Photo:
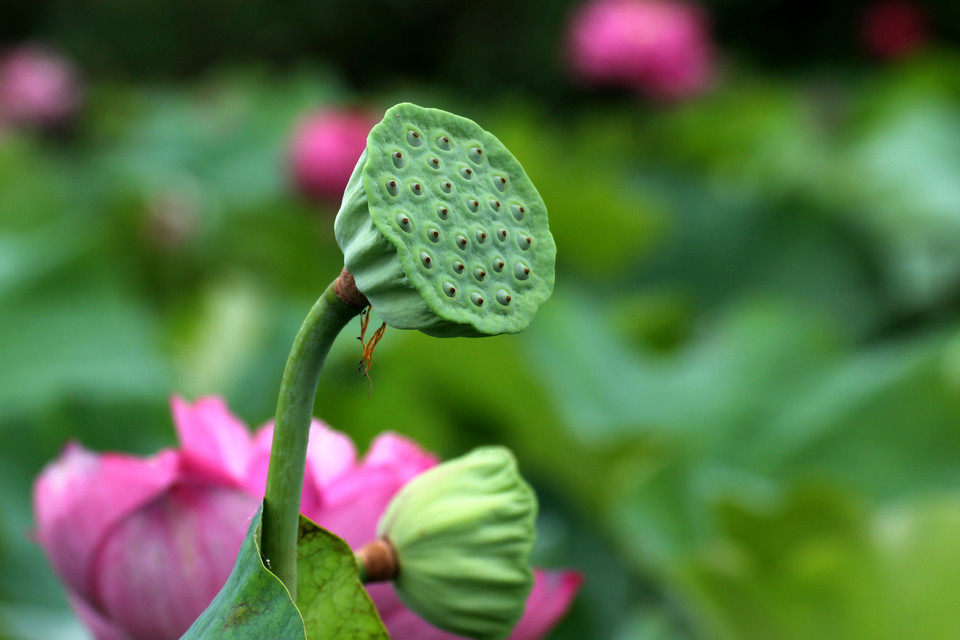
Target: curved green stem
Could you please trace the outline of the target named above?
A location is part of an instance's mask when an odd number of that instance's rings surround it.
[[[334,340],[350,319],[359,314],[363,308],[346,304],[337,296],[333,282],[314,305],[297,335],[287,362],[280,388],[264,502],[261,535],[261,554],[267,566],[283,583],[296,602],[297,544],[300,504],[305,467],[309,431],[318,381],[325,359]]]

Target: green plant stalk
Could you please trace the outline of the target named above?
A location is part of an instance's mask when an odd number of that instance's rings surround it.
[[[261,536],[261,554],[265,564],[282,582],[296,602],[297,562],[297,540],[300,505],[309,431],[319,376],[332,343],[348,322],[362,311],[362,307],[348,305],[339,298],[335,290],[335,283],[331,283],[314,305],[297,334],[285,368],[280,389],[264,501]]]

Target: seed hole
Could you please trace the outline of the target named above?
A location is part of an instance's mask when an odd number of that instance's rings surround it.
[[[419,147],[422,143],[422,139],[418,131],[410,130],[407,134],[407,140],[410,145],[414,147]]]
[[[398,183],[394,180],[390,180],[386,182],[386,188],[388,192],[391,196],[397,196],[399,192]]]
[[[532,238],[528,236],[519,235],[517,241],[518,245],[521,250],[525,250],[529,249],[532,244]]]
[[[456,287],[451,282],[445,281],[442,285],[442,289],[447,296],[453,298],[456,294]]]
[[[486,277],[486,273],[483,269],[479,268],[475,268],[473,272],[474,277],[479,281],[483,281]]]
[[[449,216],[449,211],[446,207],[438,206],[436,211],[439,218],[443,220],[447,220]]]
[[[493,268],[495,272],[500,273],[503,271],[505,264],[503,260],[499,258],[496,258],[493,263]]]
[[[465,236],[458,234],[456,237],[456,243],[459,248],[465,249],[467,245],[467,239]]]
[[[471,160],[477,164],[480,164],[482,161],[482,149],[475,147],[471,147],[468,152],[468,156]]]
[[[513,215],[516,220],[520,221],[524,218],[525,214],[525,206],[516,204],[511,204],[511,211]]]
[[[408,232],[412,231],[413,226],[411,220],[407,215],[399,212],[396,216],[396,221],[399,227],[405,231]]]
[[[467,204],[468,208],[473,212],[477,212],[479,208],[479,202],[475,199],[468,199]]]
[[[449,137],[445,136],[440,136],[442,137],[437,138],[436,143],[437,147],[443,150],[450,150],[451,146],[451,142]]]
[[[420,257],[422,264],[427,268],[432,268],[433,264],[432,258],[429,254],[425,252],[421,252]]]
[[[507,181],[505,177],[501,176],[495,176],[493,179],[493,184],[500,192],[504,192],[506,188]]]
[[[487,233],[481,229],[476,230],[476,236],[477,242],[481,244],[484,243],[487,238]]]
[[[529,278],[530,274],[530,269],[524,264],[519,262],[515,265],[514,272],[514,276],[519,280],[525,280]]]
[[[465,269],[465,265],[461,262],[456,260],[453,264],[453,270],[458,274],[462,274]]]
[[[415,195],[419,196],[423,194],[423,189],[421,184],[419,183],[414,183],[410,186],[411,190],[414,194]]]
[[[470,297],[472,302],[478,307],[483,305],[484,301],[482,296],[478,292],[473,292]]]
[[[393,158],[394,165],[398,168],[402,168],[404,166],[405,162],[402,152],[398,151],[394,153]]]
[[[458,171],[462,177],[467,180],[472,180],[473,176],[473,170],[468,167],[463,167]]]
[[[511,302],[512,298],[506,290],[501,289],[496,292],[497,301],[501,304],[505,306]]]
[[[494,199],[490,199],[489,202],[489,206],[495,211],[499,211],[501,206],[501,204],[499,200]]]
[[[507,234],[507,230],[503,228],[499,228],[497,233],[497,237],[502,241],[506,240]]]
[[[433,157],[429,159],[428,164],[431,168],[435,169],[439,169],[440,167],[440,162],[438,158],[434,157]]]
[[[434,228],[430,228],[427,232],[427,236],[429,240],[435,243],[439,241],[440,236],[440,232]]]

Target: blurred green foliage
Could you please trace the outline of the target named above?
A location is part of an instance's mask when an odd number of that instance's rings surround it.
[[[960,589],[960,219],[960,57],[943,50],[879,70],[785,77],[736,68],[713,94],[688,104],[652,107],[622,95],[575,96],[561,114],[534,92],[474,101],[441,78],[405,85],[382,80],[354,94],[351,62],[341,74],[309,67],[275,74],[244,66],[170,84],[93,79],[83,120],[67,140],[20,134],[0,138],[0,439],[0,636],[11,639],[84,638],[66,611],[62,592],[29,537],[31,480],[70,438],[91,447],[147,454],[174,443],[166,398],[218,393],[252,426],[270,419],[287,350],[303,316],[343,263],[332,233],[334,208],[305,203],[288,184],[284,149],[297,117],[322,104],[359,102],[381,110],[402,98],[470,116],[499,137],[524,165],[546,201],[559,250],[557,291],[525,334],[479,340],[441,340],[389,329],[373,360],[373,394],[357,371],[358,345],[349,331],[336,343],[323,376],[315,413],[365,446],[380,430],[398,430],[448,458],[481,442],[512,446],[542,499],[538,564],[580,568],[587,580],[571,614],[552,637],[627,640],[941,639],[955,635],[960,623],[953,597]],[[53,25],[82,10],[51,2]]]

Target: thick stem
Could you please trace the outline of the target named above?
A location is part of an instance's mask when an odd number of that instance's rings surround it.
[[[329,286],[311,310],[297,335],[287,362],[280,388],[264,502],[261,530],[261,553],[265,563],[286,587],[296,602],[297,542],[300,503],[305,467],[309,431],[318,381],[326,357],[335,338],[350,320],[362,311],[364,305],[348,304],[339,298],[337,289],[343,288],[340,278]]]

